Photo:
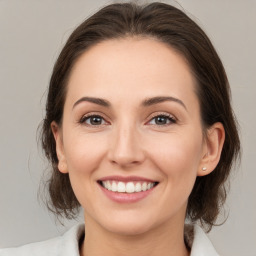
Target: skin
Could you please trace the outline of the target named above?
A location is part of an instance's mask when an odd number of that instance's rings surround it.
[[[196,93],[196,83],[184,58],[167,45],[149,38],[126,38],[124,39],[104,41],[84,53],[75,64],[69,80],[62,125],[60,127],[53,121],[52,130],[55,137],[60,172],[69,174],[73,189],[84,210],[86,229],[86,237],[81,249],[81,255],[163,255],[174,256],[189,255],[184,243],[184,222],[188,198],[198,175],[206,175],[213,171],[219,160],[225,136],[223,126],[218,122],[207,130],[207,137],[204,137],[200,114],[199,102]],[[97,181],[108,175],[129,176],[139,176],[160,182],[147,197],[135,203],[117,203],[106,197]],[[103,99],[109,103],[109,107],[82,100],[83,96]],[[147,99],[164,96],[175,98],[152,104],[144,104]],[[96,115],[101,116],[96,126],[87,115]],[[158,115],[163,116],[162,123],[157,121]],[[208,168],[204,172],[203,167]]]

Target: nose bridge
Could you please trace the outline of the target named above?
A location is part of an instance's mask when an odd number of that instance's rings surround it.
[[[111,161],[116,163],[120,165],[128,165],[136,163],[143,161],[144,157],[143,151],[140,142],[140,134],[137,127],[135,123],[129,122],[128,118],[124,118],[122,122],[119,122],[113,130],[113,133],[110,139],[111,145],[109,155]]]

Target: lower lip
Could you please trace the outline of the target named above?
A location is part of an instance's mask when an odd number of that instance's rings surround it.
[[[123,193],[113,192],[109,190],[106,189],[100,185],[99,185],[104,194],[110,199],[115,202],[122,203],[134,203],[139,201],[147,197],[155,188],[155,187],[152,188],[146,191],[137,192],[133,193]]]

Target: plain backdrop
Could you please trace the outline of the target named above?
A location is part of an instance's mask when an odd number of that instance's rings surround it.
[[[102,0],[93,1],[79,0],[0,0],[0,247],[17,246],[26,243],[47,239],[60,234],[73,225],[76,221],[65,221],[65,226],[58,225],[37,197],[37,192],[41,178],[47,166],[36,140],[37,127],[42,119],[44,112],[45,94],[53,65],[65,41],[75,27],[87,17],[109,2]],[[241,165],[234,172],[231,178],[231,190],[226,206],[226,213],[230,215],[228,219],[221,227],[215,227],[209,235],[219,253],[226,256],[256,256],[256,250],[256,173],[255,168],[256,148],[256,67],[255,63],[256,57],[256,0],[179,0],[180,7],[206,31],[217,50],[224,64],[230,81],[233,97],[233,106],[240,124],[243,152]],[[169,3],[173,1],[164,1]]]

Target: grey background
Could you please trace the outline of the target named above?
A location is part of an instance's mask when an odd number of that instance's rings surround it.
[[[0,0],[0,152],[0,247],[18,246],[22,244],[46,239],[58,235],[75,223],[66,221],[64,228],[49,214],[43,205],[38,203],[37,192],[40,180],[47,166],[37,145],[36,136],[37,128],[43,116],[44,111],[45,93],[55,59],[68,36],[77,25],[89,15],[93,13],[101,6],[110,1],[99,0],[95,1],[69,0],[56,1],[48,0]],[[189,15],[201,25],[213,42],[223,62],[229,77],[233,96],[233,105],[241,126],[241,136],[243,147],[243,154],[241,166],[236,170],[231,178],[231,190],[226,206],[226,212],[230,214],[228,220],[220,227],[215,227],[209,235],[220,254],[228,256],[256,256],[256,188],[255,184],[256,176],[255,168],[256,148],[256,113],[256,67],[255,63],[256,57],[256,0],[180,0],[179,2]],[[165,1],[171,3],[174,1]]]

